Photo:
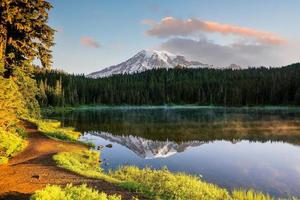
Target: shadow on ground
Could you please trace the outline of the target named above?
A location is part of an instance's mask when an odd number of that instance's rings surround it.
[[[9,193],[5,193],[0,196],[0,200],[27,200],[29,199],[31,195],[30,194],[26,194],[17,192],[7,192]]]

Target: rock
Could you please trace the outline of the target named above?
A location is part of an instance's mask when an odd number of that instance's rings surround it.
[[[101,150],[105,147],[103,145],[99,145],[97,148],[97,150]]]
[[[30,178],[40,179],[40,176],[38,175],[34,175]]]
[[[112,144],[107,144],[106,147],[108,148],[112,148]]]

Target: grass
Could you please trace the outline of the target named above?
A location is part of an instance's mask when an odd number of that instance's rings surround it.
[[[271,196],[264,194],[260,192],[256,192],[253,190],[247,190],[249,191],[241,190],[234,190],[232,193],[232,198],[235,200],[275,200]],[[295,199],[296,200],[295,198],[291,198],[291,199]]]
[[[198,199],[203,200],[275,200],[275,198],[263,193],[250,190],[242,190],[244,189],[229,191],[213,184],[207,183],[200,179],[200,177],[188,175],[184,173],[173,173],[166,169],[156,170],[149,168],[140,169],[134,166],[123,166],[116,170],[106,173],[99,167],[100,160],[100,156],[99,152],[84,150],[86,151],[70,152],[66,152],[60,153],[54,156],[54,159],[58,165],[58,166],[69,170],[84,176],[92,178],[101,179],[118,185],[127,190],[139,193],[143,196],[150,199],[171,200],[194,200]],[[297,198],[289,198],[295,200]]]
[[[183,173],[173,173],[166,169],[159,170],[155,170],[148,168],[142,169],[132,166],[124,166],[115,171],[111,171],[109,174],[113,177],[122,181],[132,183],[133,189],[145,194],[153,198],[166,199],[182,200],[183,199],[191,199],[212,200],[210,199],[219,200],[227,200],[231,199],[229,192],[214,185],[201,181],[199,177],[187,175]],[[125,183],[125,188],[130,189],[129,185]]]
[[[92,148],[96,146],[93,143],[89,142],[85,142],[79,141],[78,140],[81,135],[81,133],[77,131],[75,131],[75,129],[71,127],[61,127],[61,122],[60,122],[56,120],[48,120],[36,119],[28,118],[24,118],[22,119],[28,121],[31,123],[35,124],[38,128],[39,131],[50,138],[63,141],[78,143]]]
[[[121,186],[126,189],[133,191],[142,193],[146,197],[151,199],[172,200],[188,200],[192,199],[211,200],[275,200],[275,198],[261,192],[257,192],[253,190],[234,190],[231,192],[225,189],[219,187],[213,184],[206,183],[198,177],[185,174],[186,173],[173,173],[166,169],[159,170],[155,170],[148,168],[142,169],[132,166],[122,166],[118,170],[109,172],[111,176],[122,181]],[[296,200],[298,198],[291,197],[290,199]]]
[[[67,127],[62,128],[61,125],[62,124],[58,121],[50,120],[37,120],[37,122],[38,130],[42,132],[44,134],[50,137],[55,138],[60,140],[69,141],[77,141],[81,134],[81,133],[76,131],[72,128]]]
[[[75,108],[76,110],[76,107],[68,106],[58,107],[54,107],[48,106],[50,107],[42,107],[41,110],[42,115],[45,116],[53,114],[62,114],[70,112],[74,110]]]
[[[105,174],[100,166],[100,153],[96,151],[84,150],[83,151],[69,152],[65,152],[59,153],[53,156],[53,158],[56,162],[59,167],[67,169],[71,171],[79,174],[86,177],[100,179],[113,183],[119,183],[119,181]]]
[[[121,196],[117,195],[107,195],[106,193],[97,191],[87,187],[86,185],[76,186],[68,185],[64,188],[54,185],[52,186],[47,186],[45,189],[37,191],[31,196],[30,200],[121,200]]]

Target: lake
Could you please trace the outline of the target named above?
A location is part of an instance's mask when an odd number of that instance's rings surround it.
[[[112,148],[105,147],[101,152],[102,167],[106,170],[126,164],[144,167],[161,168],[165,166],[172,171],[178,171],[201,176],[203,180],[229,189],[236,188],[251,188],[268,193],[275,196],[286,197],[292,195],[300,197],[300,108],[273,107],[259,108],[238,108],[179,106],[172,107],[162,106],[156,107],[101,107],[81,108],[66,114],[56,114],[48,116],[48,118],[60,120],[63,126],[72,126],[83,133],[80,140],[92,142],[97,145],[103,145],[112,144]]]

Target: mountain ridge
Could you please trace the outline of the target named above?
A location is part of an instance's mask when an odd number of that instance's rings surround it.
[[[178,143],[171,141],[155,141],[153,140],[131,135],[127,136],[123,135],[115,135],[111,133],[107,132],[87,132],[89,134],[100,137],[108,141],[119,144],[127,148],[133,152],[137,155],[142,158],[147,159],[166,158],[171,156],[185,151],[191,148],[196,147],[202,145],[206,143],[205,141],[190,141],[186,142]]]
[[[92,78],[98,78],[107,77],[118,74],[130,74],[137,73],[153,69],[159,69],[163,68],[168,69],[175,68],[179,66],[183,68],[213,68],[213,65],[205,64],[198,61],[188,61],[184,56],[180,55],[176,55],[165,51],[149,50],[142,50],[127,60],[119,64],[111,66],[95,72],[88,74],[87,77]]]

